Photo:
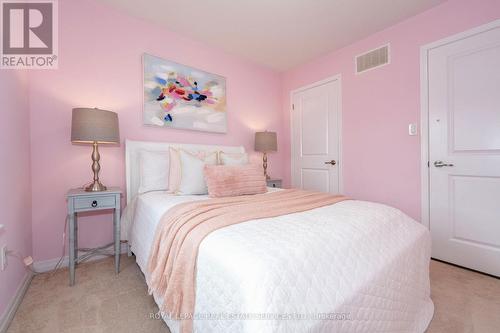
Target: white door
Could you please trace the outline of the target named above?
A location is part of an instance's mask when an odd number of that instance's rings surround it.
[[[460,38],[428,51],[429,115],[430,227],[432,238],[432,257],[498,276],[500,276],[500,26],[468,37]]]
[[[292,186],[303,189],[334,193],[340,193],[339,178],[340,163],[339,159],[340,151],[340,77],[336,77],[328,82],[294,92],[292,98]]]

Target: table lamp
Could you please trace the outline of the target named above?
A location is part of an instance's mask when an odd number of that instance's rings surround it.
[[[74,108],[72,111],[72,118],[71,139],[72,143],[93,144],[92,161],[93,181],[89,186],[85,187],[85,191],[94,192],[105,191],[107,188],[99,180],[100,162],[100,156],[98,148],[98,144],[119,144],[120,140],[119,135],[119,126],[117,113],[95,108]]]
[[[255,143],[254,150],[263,153],[263,162],[264,174],[266,177],[266,179],[271,179],[267,173],[267,152],[277,152],[277,137],[276,132],[270,132],[266,131],[264,132],[255,132]]]

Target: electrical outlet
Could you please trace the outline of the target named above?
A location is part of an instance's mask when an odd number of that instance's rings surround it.
[[[7,259],[7,252],[8,250],[6,245],[5,245],[1,247],[0,252],[0,265],[1,271],[4,271],[6,268],[8,264]]]

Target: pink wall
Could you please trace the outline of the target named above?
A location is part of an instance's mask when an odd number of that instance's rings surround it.
[[[0,98],[1,104],[0,111],[2,118],[0,122],[0,202],[2,206],[0,213],[0,223],[5,225],[4,231],[0,231],[0,246],[7,245],[9,249],[20,253],[24,256],[32,255],[31,226],[31,198],[30,161],[30,139],[28,93],[26,72],[6,70],[0,70]],[[0,319],[5,312],[7,304],[11,301],[27,272],[20,260],[9,256],[7,269],[0,272]]]
[[[354,198],[381,202],[397,207],[416,219],[420,219],[420,136],[408,136],[408,124],[420,121],[420,47],[426,44],[496,19],[500,18],[500,0],[450,0],[443,4],[333,53],[286,72],[283,76],[283,101],[285,133],[289,133],[290,91],[297,88],[340,73],[342,78],[343,122],[343,151],[344,193]],[[391,42],[391,65],[359,75],[354,75],[354,56],[384,44]],[[280,146],[285,148],[286,183],[290,182],[290,144],[288,140]]]
[[[36,260],[52,259],[60,256],[60,240],[66,212],[64,193],[70,188],[82,185],[90,179],[90,148],[70,144],[71,108],[77,106],[94,106],[119,112],[122,138],[161,141],[243,145],[252,151],[253,131],[266,129],[278,131],[280,152],[270,156],[271,175],[290,181],[289,112],[289,91],[335,74],[342,73],[343,106],[344,176],[345,192],[352,197],[388,203],[419,219],[420,202],[419,137],[407,136],[407,124],[419,121],[419,49],[421,45],[490,21],[500,16],[500,2],[492,0],[473,1],[452,0],[338,51],[282,74],[277,73],[200,43],[182,37],[149,23],[131,17],[91,0],[68,0],[59,2],[60,25],[59,30],[59,70],[31,72],[29,88],[32,156],[33,250]],[[142,97],[142,75],[141,56],[143,52],[152,54],[225,76],[228,88],[229,131],[226,135],[143,127],[141,123]],[[353,75],[353,56],[387,42],[391,43],[392,65],[358,76]],[[92,246],[109,241],[111,237],[110,215],[81,218],[80,245]],[[117,148],[102,148],[102,179],[106,184],[124,186],[124,144]]]
[[[253,149],[253,131],[266,129],[278,131],[279,141],[283,136],[282,126],[280,74],[172,33],[161,28],[118,12],[94,1],[86,0],[59,0],[59,70],[33,71],[30,75],[30,92],[32,137],[33,223],[33,251],[37,261],[55,258],[61,255],[61,237],[66,211],[65,193],[70,188],[80,186],[91,179],[90,162],[91,147],[71,145],[70,140],[71,108],[79,106],[94,106],[115,111],[119,116],[122,142],[127,139],[234,145],[244,145],[249,151]],[[141,123],[142,97],[142,72],[141,57],[143,52],[155,55],[225,76],[227,80],[227,89],[229,130],[226,135],[145,127]],[[105,184],[125,186],[124,144],[120,148],[105,147],[101,149],[102,180]],[[93,246],[107,242],[111,239],[111,216],[82,217],[80,228],[80,246]],[[278,177],[283,176],[285,154],[281,152],[270,156],[271,174]]]

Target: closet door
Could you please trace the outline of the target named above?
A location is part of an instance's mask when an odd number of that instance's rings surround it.
[[[339,193],[340,143],[340,79],[336,78],[328,82],[297,91],[292,96],[292,187],[334,193]]]

